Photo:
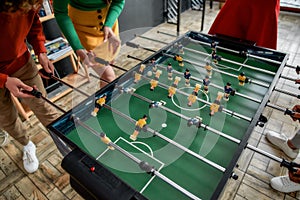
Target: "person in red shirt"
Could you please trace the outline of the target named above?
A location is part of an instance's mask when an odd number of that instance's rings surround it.
[[[35,89],[41,92],[45,96],[46,92],[41,79],[38,73],[38,69],[29,52],[26,42],[31,44],[38,58],[39,62],[46,72],[53,73],[54,67],[47,57],[46,50],[44,45],[45,39],[40,21],[39,22],[38,10],[43,0],[22,0],[18,1],[0,0],[0,24],[1,28],[0,47],[0,124],[0,128],[6,131],[17,141],[24,146],[23,151],[23,159],[24,169],[29,173],[35,172],[38,168],[39,163],[36,154],[36,147],[29,139],[26,129],[18,115],[17,111],[11,99],[11,94],[20,99],[32,110],[43,125],[46,126],[59,116],[57,111],[46,103],[43,99],[34,97],[23,91],[31,91]]]
[[[220,35],[232,37],[243,40],[254,42],[258,46],[274,49],[276,49],[277,45],[277,39],[278,19],[280,7],[280,0],[227,0],[224,5],[218,14],[210,29],[208,33],[214,35]]]

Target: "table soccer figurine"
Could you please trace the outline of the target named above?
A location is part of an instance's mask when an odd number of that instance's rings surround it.
[[[183,67],[184,66],[183,59],[180,55],[176,54],[178,55],[175,55],[174,60],[177,61],[178,61],[179,65],[179,66]]]
[[[198,128],[200,128],[202,123],[202,118],[198,116],[196,116],[196,117],[188,119],[187,124],[189,128],[191,126],[194,125]]]
[[[193,103],[195,103],[197,99],[197,95],[198,93],[194,91],[193,90],[192,95],[191,93],[188,97],[188,105],[187,103],[188,107],[191,107]]]
[[[231,83],[229,81],[224,87],[224,100],[227,101],[229,100],[229,95],[230,95],[234,96],[235,94],[235,90],[231,87]]]
[[[217,64],[220,60],[221,62],[221,56],[217,55],[216,51],[212,51],[212,55],[211,53],[213,62]]]
[[[212,51],[215,51],[216,52],[217,43],[213,40],[211,43],[211,47]]]
[[[194,90],[193,91],[197,93],[196,96],[198,95],[200,88],[201,90],[201,85],[197,83],[195,86]]]
[[[159,101],[154,101],[149,104],[149,108],[157,108],[161,106],[166,105],[166,102],[161,100]]]
[[[244,72],[241,72],[239,76],[238,75],[239,85],[243,86],[246,84],[244,83],[248,83],[249,80],[248,79],[245,75]]]
[[[168,90],[169,94],[168,93],[168,98],[171,98],[176,92],[178,85],[178,84],[181,79],[181,78],[176,76],[174,82],[169,88]]]
[[[210,83],[209,77],[207,74],[203,80],[203,92],[207,94],[209,91],[209,87],[208,87]]]
[[[168,79],[171,80],[173,80],[173,76],[172,78],[173,73],[173,69],[171,64],[170,62],[167,66]]]
[[[146,66],[143,64],[142,63],[138,71],[139,72],[135,72],[134,77],[134,83],[136,83],[140,80],[144,70]]]
[[[223,98],[224,94],[225,93],[219,92],[218,92],[216,100],[211,104],[210,109],[210,114],[208,115],[212,116],[217,112],[221,112],[223,110],[223,106],[221,104],[221,99]]]
[[[130,139],[134,141],[136,140],[138,135],[141,130],[147,131],[146,130],[147,128],[146,123],[147,125],[146,119],[147,121],[147,115],[143,115],[143,117],[137,121],[135,125],[135,129],[132,135],[130,135]]]
[[[100,134],[100,138],[103,143],[107,144],[109,149],[114,150],[114,147],[110,145],[111,141],[110,138],[107,137],[105,133],[101,132]]]
[[[186,86],[190,86],[190,81],[191,75],[189,69],[186,69],[184,73],[185,83]]]
[[[100,98],[95,101],[95,107],[93,111],[91,113],[92,116],[96,117],[98,112],[103,105],[105,104],[107,96],[106,94],[103,94]]]
[[[175,43],[174,45],[175,51],[176,49],[179,53],[184,55],[184,49],[183,45],[179,42],[180,43]]]
[[[150,66],[152,70],[153,73],[156,73],[157,69],[157,64],[155,58],[153,58],[149,61],[149,65],[147,66]]]
[[[212,73],[213,67],[211,66],[209,62],[206,62],[205,68],[208,76],[209,76],[210,79],[212,75]]]
[[[159,78],[162,73],[162,71],[161,70],[157,70],[155,74],[155,77],[152,79],[151,79],[150,83],[151,87],[150,85],[150,89],[152,92],[155,88],[156,86],[157,88]]]
[[[184,55],[184,48],[182,44],[180,43],[179,42],[178,47],[180,54]]]

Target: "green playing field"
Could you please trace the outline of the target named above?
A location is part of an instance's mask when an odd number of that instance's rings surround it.
[[[154,91],[150,91],[150,81],[154,79],[155,71],[150,77],[148,72],[152,70],[152,66],[148,64],[141,75],[141,79],[137,83],[133,83],[134,74],[138,72],[140,65],[114,83],[117,87],[111,87],[96,94],[96,99],[106,92],[109,97],[105,106],[101,108],[96,117],[90,115],[93,109],[93,104],[83,104],[74,110],[80,111],[84,117],[79,117],[86,125],[99,133],[98,135],[93,134],[87,129],[77,124],[63,133],[69,140],[95,159],[103,164],[115,174],[149,199],[189,199],[189,197],[157,176],[152,176],[142,171],[134,161],[116,150],[110,150],[100,139],[99,134],[103,131],[113,142],[140,160],[147,162],[159,172],[186,190],[201,199],[211,199],[224,178],[225,173],[231,174],[232,162],[237,160],[240,142],[248,138],[255,124],[253,119],[257,114],[266,95],[269,91],[280,64],[276,62],[271,62],[252,56],[245,56],[227,49],[217,49],[217,54],[223,58],[217,63],[212,62],[210,47],[206,44],[184,38],[184,55],[174,45],[154,56],[156,59],[157,69],[162,71]],[[212,65],[213,71],[208,93],[203,92],[203,86],[199,91],[196,102],[188,107],[188,97],[193,91],[196,84],[202,85],[202,81],[207,73],[204,67],[207,61]],[[210,117],[210,104],[216,99],[218,92],[224,92],[224,87],[229,81],[236,92],[234,96],[229,96],[229,101],[221,100],[221,104],[224,109]],[[135,122],[145,114],[148,116],[147,123],[148,131],[140,131],[136,141],[132,141],[129,137],[135,129]],[[176,76],[181,78],[177,87],[176,93],[172,98],[168,98],[168,89],[173,83]],[[239,85],[238,76],[243,71],[250,81],[243,86]],[[191,72],[190,86],[185,85],[185,80],[183,74],[187,68]],[[184,66],[180,66],[172,57],[178,53],[184,60]],[[173,69],[172,75],[173,79],[169,81],[166,67],[170,63]],[[202,119],[201,127],[189,124],[189,119],[198,120]],[[165,102],[165,105],[149,108],[150,102]],[[130,92],[120,92],[120,88],[134,89],[134,93]]]

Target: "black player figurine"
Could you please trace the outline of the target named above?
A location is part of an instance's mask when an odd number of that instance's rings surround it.
[[[186,69],[184,73],[185,83],[186,86],[190,86],[190,81],[191,75],[189,69]]]
[[[173,69],[171,64],[170,62],[167,66],[168,79],[171,80],[173,80],[172,73],[173,75],[172,71],[173,73]]]
[[[231,87],[231,83],[229,81],[224,87],[224,100],[227,101],[229,100],[229,95],[230,95],[234,96],[235,94],[235,90]]]
[[[203,80],[203,92],[207,94],[209,91],[209,87],[208,87],[210,83],[209,77],[207,74]]]

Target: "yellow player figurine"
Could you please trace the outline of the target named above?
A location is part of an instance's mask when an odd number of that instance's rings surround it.
[[[174,59],[177,61],[178,61],[179,65],[179,66],[183,67],[184,66],[183,59],[180,55],[175,55]]]
[[[241,72],[239,76],[238,75],[239,85],[244,86],[247,81],[248,83],[248,79],[245,75],[244,72]]]
[[[188,107],[191,107],[193,103],[195,103],[197,99],[197,95],[198,93],[194,91],[193,90],[192,95],[191,93],[188,97],[188,105],[187,103]]]
[[[209,76],[210,79],[212,75],[212,73],[213,67],[211,66],[209,62],[207,62],[205,66],[206,71],[208,76]]]
[[[157,88],[159,78],[162,73],[162,71],[161,70],[157,70],[155,74],[155,76],[152,80],[151,78],[150,85],[151,85],[150,90],[153,91],[156,86]]]
[[[144,70],[146,66],[143,64],[141,64],[141,65],[138,72],[135,72],[134,79],[135,77],[134,82],[135,83],[136,83],[141,79],[141,75],[142,75]]]
[[[200,89],[201,89],[201,85],[200,84],[196,84],[194,90],[193,91],[197,93],[196,96],[197,96]]]
[[[218,112],[222,111],[223,107],[221,105],[221,99],[223,98],[224,94],[225,93],[219,92],[218,92],[216,100],[211,104],[210,109],[210,116],[212,116],[217,112]]]
[[[111,139],[107,137],[105,133],[101,132],[100,135],[101,141],[106,144],[107,144],[109,149],[114,150],[114,147],[110,145],[111,140],[109,140]]]
[[[105,94],[103,95],[97,100],[96,100],[95,104],[95,108],[94,109],[91,113],[92,116],[96,117],[98,112],[101,107],[103,107],[103,106],[106,102],[107,95]]]
[[[168,97],[169,98],[171,98],[176,92],[177,87],[179,82],[181,79],[181,78],[176,76],[173,84],[169,87],[168,92],[169,92]]]
[[[135,129],[132,135],[130,135],[130,139],[134,141],[136,140],[139,133],[146,125],[147,124],[146,119],[147,121],[147,115],[144,115],[143,118],[139,119],[136,123],[135,125]]]

